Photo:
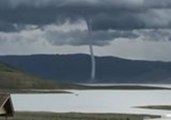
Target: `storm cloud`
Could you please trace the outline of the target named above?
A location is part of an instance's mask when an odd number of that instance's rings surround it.
[[[0,27],[1,35],[6,35],[6,37],[0,36],[1,40],[7,40],[7,36],[12,34],[18,36],[15,34],[21,34],[15,39],[19,39],[24,32],[23,31],[31,32],[28,31],[35,31],[39,30],[44,38],[40,37],[38,39],[46,39],[50,43],[56,45],[87,45],[88,43],[87,39],[89,37],[86,29],[83,30],[77,29],[65,32],[61,30],[62,31],[47,31],[47,26],[51,25],[58,26],[62,25],[69,21],[69,24],[75,24],[80,21],[85,21],[91,17],[92,21],[91,25],[93,30],[93,35],[94,45],[102,46],[110,44],[110,41],[114,40],[118,38],[123,38],[134,39],[146,35],[145,39],[155,40],[160,38],[160,40],[166,39],[170,40],[170,36],[168,33],[171,27],[171,0],[0,0]],[[26,39],[24,36],[22,39]],[[36,37],[31,39],[37,39]],[[39,36],[37,35],[31,35],[34,36]]]
[[[171,17],[169,17],[171,13],[170,7],[171,7],[171,0],[14,0],[6,0],[4,1],[0,1],[0,15],[1,13],[0,23],[6,24],[8,26],[15,24],[19,24],[23,25],[28,24],[32,24],[40,26],[53,23],[59,24],[63,24],[66,20],[70,20],[70,22],[75,22],[79,19],[86,19],[87,17],[91,17],[93,21],[92,26],[93,30],[119,29],[132,29],[155,28],[171,28]],[[157,22],[158,23],[149,22],[157,19],[162,20],[166,23],[161,24]],[[9,29],[14,30],[14,27],[9,27]],[[8,28],[4,28],[4,30],[6,29]],[[3,29],[0,30],[3,31]]]

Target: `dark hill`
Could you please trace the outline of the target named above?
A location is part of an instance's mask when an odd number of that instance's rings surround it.
[[[71,83],[78,82],[85,83],[90,82],[89,77],[90,79],[90,70],[91,66],[90,61],[90,56],[88,55],[80,54],[76,54],[74,55],[41,55],[19,56],[0,56],[0,60],[12,66],[23,70],[27,72],[32,74],[37,75],[46,79],[56,80],[60,80],[60,82],[67,82]],[[129,60],[112,57],[96,57],[97,66],[96,68],[97,72],[96,77],[96,81],[94,82],[103,83],[171,83],[171,64],[170,62],[148,61],[143,61]]]
[[[0,63],[0,90],[1,92],[6,89],[8,90],[30,89],[57,89],[68,88],[70,89],[76,87],[73,85],[63,84],[54,82],[52,81],[48,81],[37,77],[23,72],[23,71],[16,69],[15,68],[1,62]]]

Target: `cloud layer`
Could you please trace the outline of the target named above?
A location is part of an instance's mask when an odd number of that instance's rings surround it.
[[[16,24],[21,26],[27,24],[42,26],[53,23],[58,24],[63,24],[67,19],[71,22],[75,22],[80,19],[86,20],[87,18],[91,17],[93,21],[92,26],[94,30],[120,29],[132,29],[155,28],[171,28],[171,19],[170,15],[171,11],[170,9],[171,5],[171,0],[14,0],[6,0],[4,1],[0,1],[0,9],[1,17],[0,19],[1,31],[13,30],[18,29],[13,25]]]
[[[93,31],[93,35],[94,45],[102,46],[110,44],[110,41],[120,38],[136,39],[136,38],[144,36],[142,39],[153,40],[170,40],[171,16],[171,0],[0,0],[0,37],[1,41],[10,40],[11,38],[17,40],[27,40],[31,42],[37,39],[45,39],[50,43],[54,45],[72,45],[74,46],[87,45],[89,37],[87,29],[86,24],[87,19],[91,18],[92,22],[91,24]],[[67,22],[69,27],[65,27],[65,29],[56,29],[61,26],[65,26]],[[78,28],[74,29],[69,28],[74,25],[79,26]],[[85,24],[80,24],[80,21]],[[55,26],[53,28],[48,26]],[[69,29],[68,31],[64,30]]]

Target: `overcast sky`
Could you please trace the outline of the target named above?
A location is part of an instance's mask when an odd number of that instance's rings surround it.
[[[93,31],[92,36],[94,46],[95,54],[99,56],[115,56],[132,59],[155,60],[171,61],[171,57],[170,53],[171,49],[171,0],[0,0],[0,55],[19,54],[59,54],[88,53],[89,55],[88,42],[89,38],[87,26],[87,20],[91,19],[91,26]]]

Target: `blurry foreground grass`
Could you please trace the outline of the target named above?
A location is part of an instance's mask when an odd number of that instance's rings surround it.
[[[52,113],[36,112],[16,112],[13,118],[8,118],[8,120],[143,120],[144,117],[149,117],[146,115],[136,115],[120,114],[90,114],[74,113]],[[4,118],[2,117],[0,117],[0,120],[4,120]]]

